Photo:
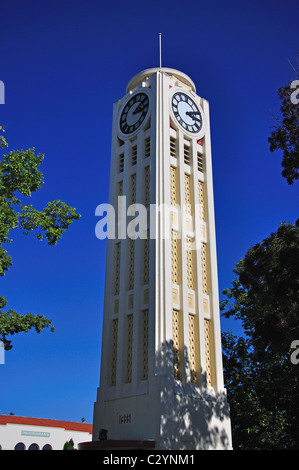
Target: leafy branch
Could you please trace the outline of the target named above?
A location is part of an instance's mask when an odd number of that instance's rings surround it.
[[[76,209],[59,200],[50,201],[42,210],[36,209],[32,204],[26,205],[21,203],[24,197],[29,197],[40,188],[44,182],[44,176],[40,169],[44,158],[43,154],[35,154],[35,149],[31,148],[27,150],[16,150],[2,156],[0,162],[0,276],[4,276],[6,271],[12,266],[12,259],[8,252],[2,245],[11,243],[10,233],[15,230],[21,230],[24,235],[28,235],[32,231],[36,232],[36,239],[41,240],[46,239],[48,245],[56,245],[64,233],[75,220],[79,219],[80,214],[76,213]],[[34,315],[30,313],[22,315],[10,309],[4,312],[3,308],[7,306],[7,301],[4,297],[0,297],[0,338],[6,349],[11,349],[11,342],[6,336],[21,332],[28,332],[32,327],[39,333],[44,328],[49,326],[52,321],[41,315]],[[8,145],[3,135],[4,129],[0,125],[0,148],[4,149]],[[52,325],[51,331],[55,330]]]

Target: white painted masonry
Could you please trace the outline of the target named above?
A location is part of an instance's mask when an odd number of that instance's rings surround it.
[[[81,423],[58,420],[5,415],[0,415],[0,450],[63,450],[64,444],[71,439],[73,439],[75,449],[77,449],[78,444],[83,441],[90,441],[92,434],[92,425],[87,423]]]
[[[108,429],[108,439],[154,440],[156,449],[231,449],[230,413],[223,381],[213,191],[210,131],[208,102],[197,95],[194,83],[186,74],[170,68],[152,68],[139,73],[129,82],[126,95],[114,104],[111,159],[109,204],[117,208],[118,195],[127,196],[127,206],[135,202],[144,205],[149,193],[149,204],[159,208],[152,218],[148,217],[148,228],[156,234],[148,240],[124,238],[107,240],[107,252],[100,383],[94,409],[93,440],[98,440],[100,429]],[[202,128],[196,134],[183,128],[176,118],[171,102],[176,91],[191,99],[201,112]],[[145,93],[149,100],[149,108],[142,124],[128,135],[120,131],[119,121],[129,99],[139,93]],[[142,106],[136,104],[130,112],[136,119],[141,116]],[[180,218],[175,204],[184,208],[187,200],[189,205]],[[190,110],[191,123],[199,114]]]

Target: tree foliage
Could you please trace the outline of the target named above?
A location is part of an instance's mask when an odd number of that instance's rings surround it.
[[[0,125],[0,148],[2,149],[7,146],[8,146],[8,143],[7,143],[5,138],[3,134],[5,133],[5,129]]]
[[[279,123],[268,139],[270,146],[270,151],[283,150],[281,165],[283,169],[282,171],[282,175],[290,185],[299,178],[299,106],[298,102],[299,88],[299,68],[297,62],[297,67],[293,67],[295,76],[295,80],[291,81],[285,86],[278,88],[278,95],[281,101],[281,105],[280,109],[282,117],[276,117],[277,122]]]
[[[25,199],[41,188],[44,181],[44,176],[40,169],[44,158],[43,154],[35,154],[35,149],[31,148],[27,150],[16,150],[2,155],[0,162],[0,276],[4,276],[12,264],[12,260],[6,248],[12,241],[11,235],[13,231],[20,230],[25,236],[34,231],[38,240],[45,238],[49,245],[55,245],[73,221],[79,218],[80,214],[76,213],[76,209],[59,200],[48,202],[44,208],[40,210],[36,209],[32,204],[28,205],[23,203]],[[33,328],[38,332],[51,324],[51,320],[41,315],[33,315],[29,313],[22,315],[12,310],[3,311],[7,304],[7,300],[1,295],[0,300],[0,340],[4,343],[6,350],[11,348],[11,340],[7,340],[7,336]],[[3,135],[4,129],[0,127],[0,146],[3,150],[8,145]]]
[[[231,332],[223,334],[223,342],[225,377],[231,410],[234,444],[234,448],[251,449],[299,449],[299,366],[290,362],[291,342],[299,338],[299,220],[296,225],[283,223],[279,226],[277,231],[261,242],[250,248],[243,259],[237,264],[234,271],[237,276],[233,282],[232,288],[224,291],[226,297],[221,306],[222,314],[227,318],[233,317],[240,320],[244,329],[245,338],[234,337]]]
[[[68,441],[66,441],[63,447],[63,450],[75,450],[74,443],[73,439],[72,438]]]

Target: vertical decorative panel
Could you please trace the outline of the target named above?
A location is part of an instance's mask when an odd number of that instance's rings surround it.
[[[132,173],[130,180],[131,184],[130,193],[130,204],[135,204],[136,202],[136,173],[134,173],[133,175]]]
[[[204,327],[205,345],[206,367],[206,380],[208,388],[213,386],[212,379],[212,351],[211,332],[210,330],[211,328],[209,319],[204,319]]]
[[[197,318],[194,314],[189,314],[189,341],[190,353],[189,353],[191,381],[193,383],[197,383],[198,381],[197,370],[197,364],[199,348],[196,329],[197,323]]]
[[[142,380],[147,380],[148,378],[148,348],[149,326],[149,313],[148,309],[142,312],[142,365]]]
[[[127,316],[127,351],[126,372],[126,383],[130,383],[132,380],[132,362],[133,342],[133,314],[131,314]]]
[[[144,171],[145,171],[144,190],[144,203],[145,207],[149,207],[150,205],[150,166],[146,166]]]
[[[185,182],[185,209],[187,214],[191,215],[192,213],[192,203],[191,184],[191,178],[189,174],[185,174],[185,178],[184,176]]]
[[[181,357],[180,348],[180,324],[179,311],[175,310],[173,310],[173,357],[174,379],[176,380],[180,380],[180,355]]]
[[[128,289],[131,290],[134,288],[134,272],[135,252],[135,240],[129,239],[129,274],[128,285]]]
[[[144,279],[143,280],[144,284],[148,284],[149,282],[149,251],[150,247],[149,234],[149,230],[147,233],[147,237],[144,241],[144,266],[143,275]]]
[[[118,184],[118,196],[122,196],[123,194],[123,181],[119,181]]]
[[[120,260],[121,250],[121,246],[120,242],[119,242],[115,244],[115,281],[114,294],[117,295],[119,294],[120,278]]]
[[[118,319],[114,319],[113,321],[112,319],[112,341],[111,362],[111,370],[110,385],[115,387],[116,383],[116,378],[117,358],[117,353],[118,333]]]
[[[171,231],[172,239],[172,283],[175,284],[180,284],[180,273],[179,269],[180,265],[179,250],[180,241],[178,238],[177,232],[174,230]]]
[[[119,200],[117,197],[118,216],[118,224],[121,220],[122,210],[122,199]],[[123,181],[119,181],[118,184],[118,191],[117,193],[118,197],[123,196]]]
[[[204,294],[208,295],[209,293],[208,271],[208,264],[207,251],[207,247],[205,243],[202,243],[201,248],[201,252],[202,272],[202,284],[203,294]]]
[[[202,181],[198,181],[199,202],[200,216],[201,220],[205,222],[206,220],[205,207],[204,188],[204,184]]]
[[[187,252],[186,250],[187,260],[187,280],[188,288],[192,290],[195,290],[196,286],[196,271],[194,255],[194,251],[192,248],[192,240],[190,237],[186,237],[186,244]]]
[[[175,205],[174,206],[179,203],[178,186],[177,187],[176,175],[176,171],[177,171],[175,167],[171,166],[171,205]]]

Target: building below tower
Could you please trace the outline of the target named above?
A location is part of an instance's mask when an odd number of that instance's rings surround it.
[[[0,450],[63,450],[65,443],[72,439],[74,445],[74,449],[78,449],[78,444],[83,441],[89,441],[92,437],[92,424],[80,422],[74,422],[59,420],[40,418],[24,417],[12,415],[0,415]]]

